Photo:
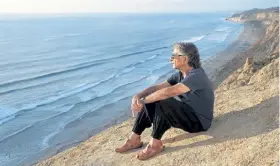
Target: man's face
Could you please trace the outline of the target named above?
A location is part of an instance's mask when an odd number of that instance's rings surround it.
[[[188,61],[188,57],[186,56],[182,56],[182,54],[178,49],[174,48],[173,51],[172,55],[170,60],[171,60],[172,65],[173,63],[173,68],[176,69],[180,69],[181,67],[186,65]]]

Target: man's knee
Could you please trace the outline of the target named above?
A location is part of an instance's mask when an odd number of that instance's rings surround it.
[[[157,113],[158,114],[162,114],[162,113],[164,114],[168,112],[170,108],[171,105],[169,104],[173,101],[172,100],[171,98],[168,98],[164,100],[160,100],[156,105],[156,109],[155,109]]]
[[[151,103],[146,103],[145,106],[148,111],[153,111],[155,108],[157,102],[153,102]],[[144,109],[144,108],[143,107],[143,109]]]
[[[166,106],[167,105],[171,105],[169,104],[173,101],[171,100],[175,100],[173,99],[175,98],[172,97],[162,100],[159,101],[160,105],[165,105]]]

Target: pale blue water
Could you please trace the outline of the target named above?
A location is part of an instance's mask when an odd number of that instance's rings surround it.
[[[0,129],[0,165],[20,165],[28,160],[41,156],[48,151],[82,140],[93,132],[97,128],[105,125],[124,112],[129,112],[131,97],[144,88],[157,82],[159,78],[172,71],[172,65],[168,62],[172,51],[172,44],[177,41],[190,41],[195,43],[199,48],[202,60],[207,60],[207,58],[226,48],[240,33],[242,26],[224,20],[230,13],[208,13],[206,14],[137,14],[129,15],[121,14],[75,15],[70,16],[20,17],[2,17],[0,21]]]

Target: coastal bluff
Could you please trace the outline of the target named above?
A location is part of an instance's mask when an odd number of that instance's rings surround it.
[[[242,165],[263,166],[269,165],[277,166],[279,162],[279,51],[279,8],[272,8],[268,9],[256,9],[233,15],[228,20],[246,23],[248,21],[256,21],[263,25],[264,30],[259,39],[252,43],[249,48],[237,54],[222,66],[221,66],[212,79],[217,79],[215,94],[214,117],[211,128],[208,131],[195,134],[190,134],[178,129],[172,129],[167,131],[163,137],[166,148],[162,153],[146,161],[140,161],[135,158],[136,151],[120,154],[114,152],[114,148],[124,142],[130,134],[134,120],[132,118],[120,124],[114,126],[92,137],[78,145],[62,152],[50,158],[35,164],[38,166],[94,166],[100,165],[109,166],[151,165],[190,166],[210,165],[213,166],[222,165],[231,166]],[[142,140],[147,144],[152,130],[148,129],[143,132]]]
[[[273,8],[263,9],[254,9],[239,13],[235,14],[225,20],[228,20],[236,22],[241,22],[243,23],[247,21],[256,21],[254,20],[264,21],[265,24],[268,24],[275,20],[279,17],[279,7],[271,7]]]

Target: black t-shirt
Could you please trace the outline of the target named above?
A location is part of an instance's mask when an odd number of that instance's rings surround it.
[[[198,69],[193,69],[189,72],[185,78],[183,78],[183,74],[179,71],[172,75],[167,81],[170,85],[174,85],[178,83],[182,83],[187,86],[190,90],[189,92],[179,95],[182,101],[186,103],[192,107],[197,115],[204,129],[207,130],[211,125],[211,124],[213,117],[214,97],[214,93],[211,81],[208,78],[203,68],[196,68]]]

